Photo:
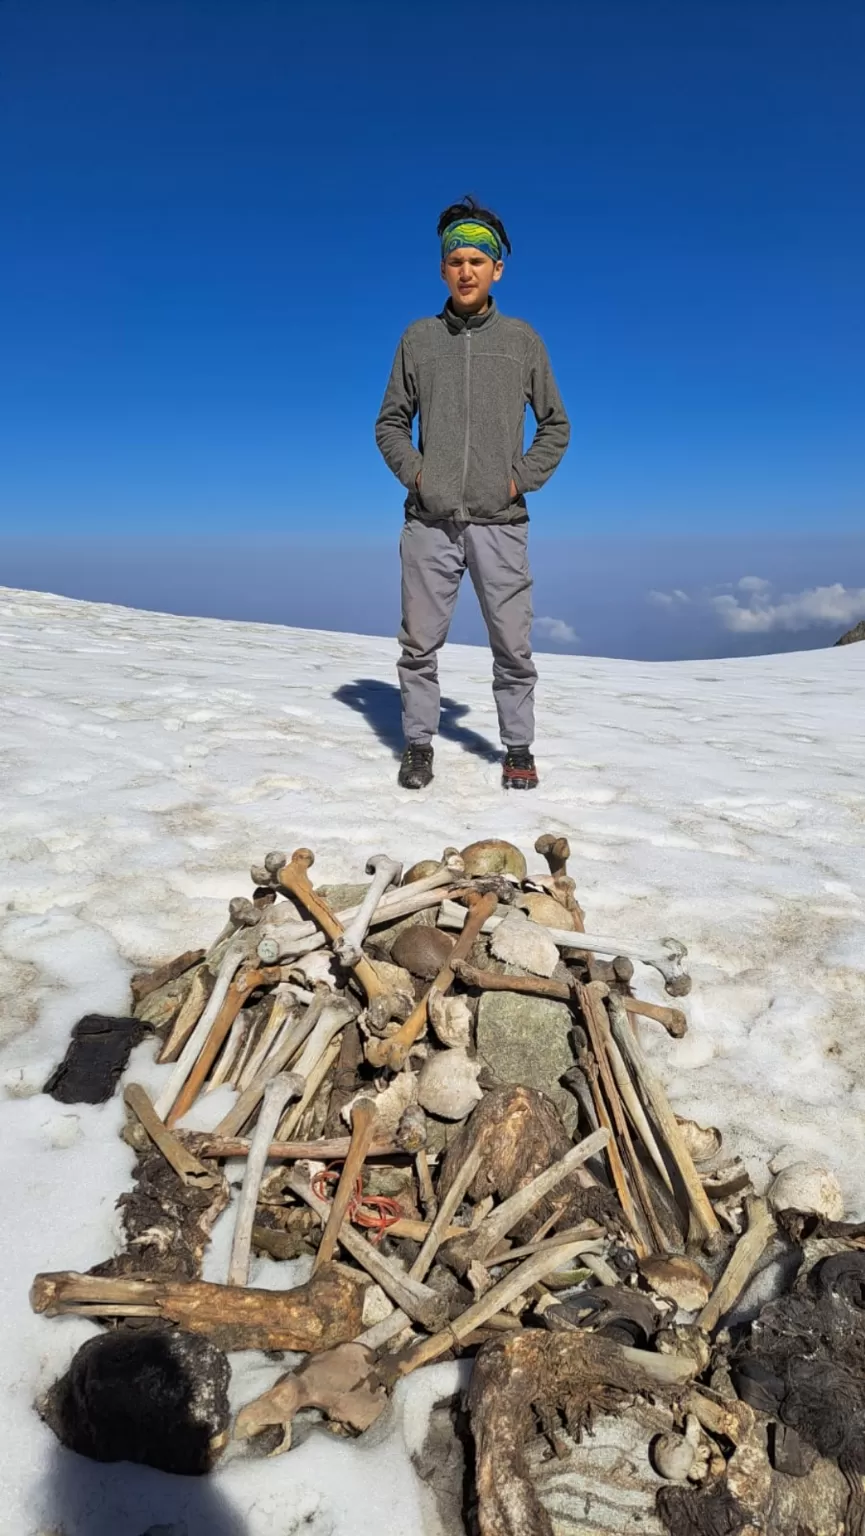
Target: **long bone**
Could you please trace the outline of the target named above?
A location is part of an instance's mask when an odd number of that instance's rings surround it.
[[[694,1225],[710,1250],[716,1250],[722,1242],[720,1223],[704,1190],[692,1158],[661,1082],[648,1060],[631,1027],[626,1011],[615,994],[610,993],[607,1000],[613,1037],[651,1110],[657,1126],[684,1185]]]
[[[164,1121],[184,1086],[198,1058],[226,998],[236,972],[246,957],[246,946],[239,942],[229,946],[222,959],[214,986],[206,1005],[194,1029],[180,1053],[173,1070],[155,1102],[156,1113]]]
[[[305,1080],[336,1034],[357,1012],[357,1005],[347,997],[333,997],[325,988],[317,990],[306,1012],[283,1039],[277,1052],[267,1061],[251,1084],[242,1093],[215,1130],[215,1135],[236,1136],[257,1108],[268,1082],[285,1068],[300,1047],[304,1049],[294,1068],[294,1073]]]
[[[497,907],[497,896],[492,892],[482,896],[468,889],[466,896],[469,906],[466,922],[448,960],[409,1017],[397,1032],[388,1039],[369,1039],[366,1048],[367,1059],[376,1067],[388,1066],[392,1071],[399,1071],[405,1064],[412,1046],[423,1031],[427,1021],[429,1001],[431,993],[444,994],[449,990],[455,978],[451,965],[453,960],[465,958],[487,918]]]
[[[559,948],[596,952],[613,957],[621,955],[640,960],[655,967],[663,976],[668,994],[674,996],[686,995],[691,989],[691,979],[684,970],[682,962],[687,953],[686,947],[676,938],[667,938],[659,942],[602,937],[581,932],[576,937],[574,932],[540,926]],[[453,901],[444,899],[439,920],[440,926],[453,929],[462,929],[466,920],[465,910]],[[492,915],[484,922],[481,932],[492,933],[503,919]]]
[[[314,862],[314,855],[308,848],[296,849],[290,861],[282,866],[277,875],[280,886],[301,903],[332,943],[342,937],[344,930],[326,902],[315,893],[307,873]],[[366,996],[370,1006],[385,1010],[385,1019],[390,1016],[388,1011],[389,993],[372,964],[361,954],[352,969]]]
[[[362,956],[362,947],[373,916],[382,896],[389,886],[398,884],[402,874],[402,865],[385,854],[379,854],[371,857],[366,864],[366,872],[372,875],[372,881],[356,915],[333,945],[334,953],[342,965],[347,967],[356,966]]]
[[[374,1101],[369,1098],[361,1098],[353,1105],[351,1123],[351,1142],[348,1155],[344,1162],[327,1221],[313,1264],[313,1273],[333,1258],[345,1216],[368,1151],[373,1141],[377,1127],[377,1113]]]
[[[170,1128],[190,1109],[203,1086],[209,1072],[241,1008],[250,995],[261,986],[284,980],[280,967],[262,967],[242,970],[232,979],[221,1007],[194,1063],[172,1106],[164,1118]]]
[[[266,1163],[269,1146],[286,1103],[301,1091],[303,1080],[291,1074],[279,1074],[265,1088],[261,1111],[255,1129],[248,1154],[240,1198],[238,1202],[233,1240],[227,1278],[227,1285],[244,1286],[248,1284],[252,1234],[257,1200]]]
[[[328,940],[312,921],[300,921],[286,904],[270,909],[268,919],[255,934],[258,958],[264,963],[274,963],[277,958],[299,956],[322,948]],[[439,904],[450,888],[456,891],[462,884],[457,873],[446,869],[424,879],[386,892],[379,902],[370,924],[372,928],[393,922]],[[340,924],[347,925],[353,922],[361,908],[358,904],[334,914]]]

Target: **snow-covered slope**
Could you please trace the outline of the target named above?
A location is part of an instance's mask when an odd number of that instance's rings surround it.
[[[822,1154],[838,1168],[851,1210],[865,1216],[863,1108],[865,1069],[865,646],[737,661],[656,665],[569,657],[542,657],[537,754],[543,782],[537,794],[505,796],[499,787],[488,656],[482,649],[447,648],[441,664],[447,707],[434,785],[420,797],[396,789],[393,745],[398,731],[393,644],[382,640],[158,615],[0,590],[0,1090],[0,1207],[7,1400],[0,1532],[138,1536],[151,1524],[184,1519],[190,1536],[322,1536],[422,1530],[419,1495],[399,1426],[381,1427],[378,1447],[336,1444],[320,1435],[271,1466],[230,1466],[204,1489],[143,1471],[94,1467],[58,1451],[29,1408],[36,1389],[63,1367],[91,1326],[31,1317],[25,1296],[36,1269],[88,1267],[111,1250],[115,1195],[128,1184],[132,1153],[118,1140],[119,1104],[71,1111],[36,1093],[82,1011],[125,1011],[130,970],[210,939],[221,925],[228,897],[248,892],[248,865],[273,847],[312,846],[318,879],[360,878],[367,855],[384,849],[409,862],[483,835],[508,836],[528,853],[541,830],[568,834],[578,893],[595,931],[679,937],[688,945],[694,982],[688,1037],[674,1045],[658,1030],[646,1036],[678,1109],[716,1125],[757,1170],[781,1147]],[[445,1366],[411,1388],[418,1400],[450,1376]],[[661,1000],[657,976],[643,971],[639,991]],[[132,1070],[155,1082],[141,1046]],[[273,1369],[250,1365],[260,1391]]]

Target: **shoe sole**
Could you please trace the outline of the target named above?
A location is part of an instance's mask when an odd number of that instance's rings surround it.
[[[531,790],[537,787],[539,782],[537,779],[529,780],[516,780],[503,777],[502,782],[502,788],[523,791]]]

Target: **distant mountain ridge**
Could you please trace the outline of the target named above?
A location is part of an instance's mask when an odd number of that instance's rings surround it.
[[[838,646],[859,642],[865,640],[865,619],[863,619],[841,637],[834,645]]]

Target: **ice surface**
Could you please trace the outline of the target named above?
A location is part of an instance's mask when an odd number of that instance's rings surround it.
[[[837,1169],[851,1213],[865,1217],[862,1174],[865,980],[865,646],[734,661],[656,664],[564,657],[542,657],[537,750],[542,788],[507,799],[499,787],[489,657],[482,649],[449,647],[442,656],[443,691],[467,709],[447,708],[433,786],[420,796],[396,788],[394,747],[399,738],[391,643],[378,639],[157,615],[0,589],[0,1096],[4,1427],[0,1532],[16,1536],[139,1536],[151,1525],[174,1526],[188,1536],[417,1536],[437,1528],[410,1462],[429,1405],[459,1374],[448,1366],[404,1384],[387,1418],[357,1444],[316,1432],[287,1456],[269,1463],[233,1461],[204,1486],[141,1469],[95,1466],[61,1451],[31,1409],[34,1394],[62,1370],[93,1326],[80,1320],[50,1321],[31,1315],[26,1292],[36,1270],[89,1267],[116,1246],[115,1198],[129,1184],[133,1153],[118,1139],[121,1106],[59,1106],[38,1091],[82,1012],[125,1012],[131,970],[209,941],[222,926],[229,897],[249,892],[248,865],[272,848],[314,847],[319,881],[360,879],[368,854],[387,850],[407,863],[484,835],[510,837],[528,854],[541,830],[568,834],[578,894],[596,931],[679,937],[688,945],[694,984],[688,1037],[676,1044],[651,1025],[643,1033],[678,1110],[721,1128],[728,1150],[743,1153],[757,1174],[781,1147],[818,1156]],[[234,1356],[236,1403],[268,1387],[278,1370],[270,1360]],[[163,1075],[142,1045],[126,1074],[155,1089]],[[231,1222],[221,1218],[206,1268],[211,1279],[227,1255]],[[658,974],[639,966],[639,992],[663,1001]],[[259,1283],[273,1285],[276,1267],[260,1260]]]

